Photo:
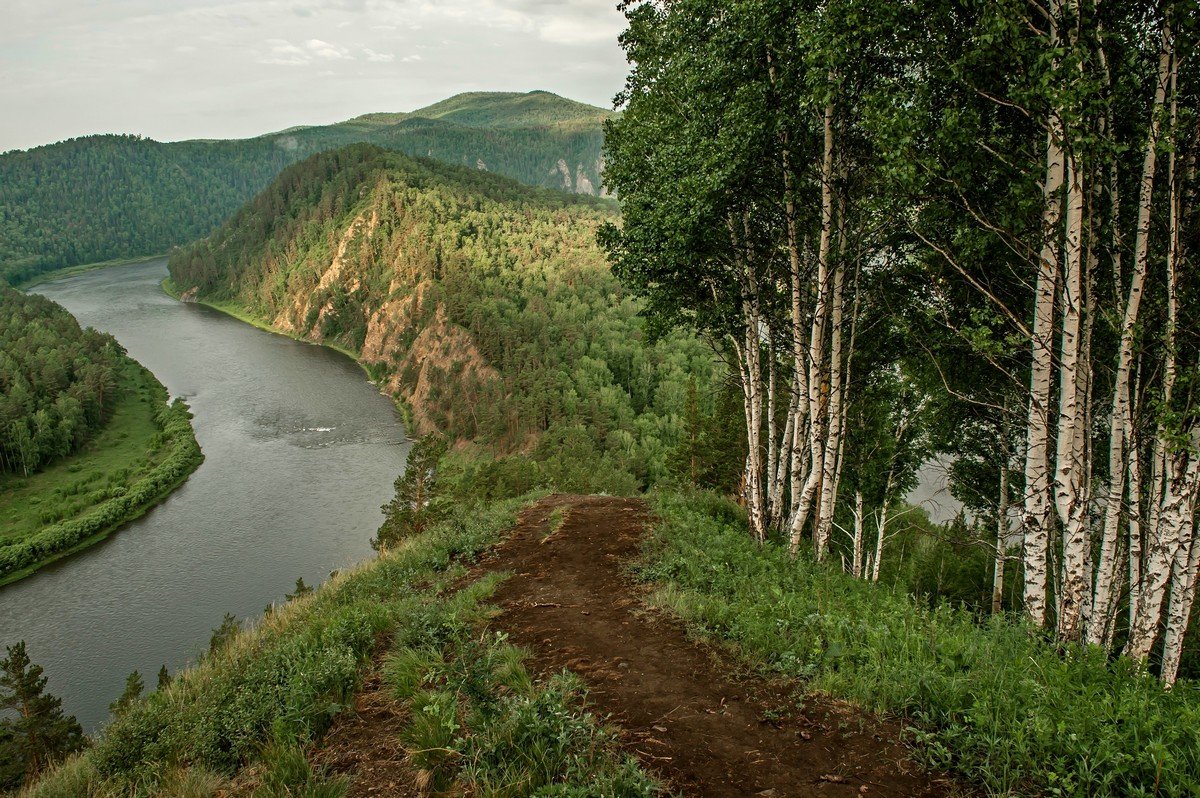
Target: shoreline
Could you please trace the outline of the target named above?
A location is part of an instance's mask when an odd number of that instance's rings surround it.
[[[171,435],[164,458],[152,467],[142,478],[128,486],[124,494],[98,503],[75,517],[50,524],[21,540],[0,547],[0,555],[7,555],[10,549],[32,544],[43,544],[45,538],[51,536],[70,536],[73,529],[86,535],[41,558],[0,575],[0,589],[28,577],[50,564],[80,552],[104,540],[154,509],[186,482],[205,459],[195,435],[188,406],[180,400],[171,404],[165,387],[145,366],[126,355],[131,368],[144,386],[148,386],[157,399],[162,400],[162,408],[154,413],[160,435]],[[126,496],[140,488],[151,489],[153,493],[123,508],[119,506]],[[138,390],[137,384],[126,384],[125,390]],[[103,518],[111,513],[117,516],[106,523]],[[165,479],[161,484],[155,485],[159,478]],[[0,569],[6,564],[0,560]]]
[[[56,280],[76,276],[92,271],[112,267],[144,263],[167,257],[169,253],[165,252],[151,255],[131,257],[58,268],[47,272],[42,273],[13,285],[16,290],[26,291],[39,285]]]
[[[399,415],[407,437],[411,438],[413,423],[413,412],[404,401],[388,393],[381,382],[376,379],[366,364],[361,361],[358,355],[351,350],[336,344],[325,342],[316,342],[295,334],[275,328],[263,319],[251,314],[245,309],[232,303],[221,303],[203,299],[184,300],[181,293],[169,275],[159,284],[163,292],[177,301],[205,306],[265,332],[286,337],[297,342],[329,349],[349,359],[362,370],[369,383],[377,388],[381,394],[389,399]]]

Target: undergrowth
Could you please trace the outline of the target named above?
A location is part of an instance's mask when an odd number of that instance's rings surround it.
[[[1200,688],[1183,680],[1171,691],[1124,659],[1108,661],[1102,651],[1079,647],[1061,651],[1014,619],[1001,616],[982,622],[965,610],[916,602],[901,589],[866,583],[802,557],[792,560],[780,546],[759,547],[748,537],[740,508],[708,495],[660,495],[654,500],[658,520],[638,570],[641,579],[660,585],[654,601],[683,617],[701,631],[734,644],[746,657],[771,670],[808,680],[811,688],[908,721],[920,755],[930,767],[955,771],[995,795],[1116,796],[1200,796]]]
[[[621,752],[616,738],[586,709],[584,685],[566,671],[536,684],[523,665],[525,652],[508,644],[505,635],[489,630],[480,622],[490,613],[485,601],[501,577],[484,579],[447,600],[436,602],[409,616],[424,621],[406,626],[384,666],[385,679],[394,696],[408,705],[409,719],[400,739],[424,789],[432,792],[503,798],[563,796],[605,798],[642,798],[660,794],[657,785],[640,770],[635,760]]]

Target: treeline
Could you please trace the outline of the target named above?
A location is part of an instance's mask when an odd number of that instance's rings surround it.
[[[0,472],[28,475],[50,462],[78,450],[105,422],[116,399],[117,383],[116,370],[125,352],[112,337],[89,328],[84,330],[65,309],[44,297],[22,293],[0,285]]]
[[[1019,580],[1024,617],[1064,644],[1086,642],[1151,666],[1169,685],[1179,672],[1200,563],[1195,521],[1200,491],[1200,300],[1196,164],[1200,151],[1200,71],[1194,57],[1200,32],[1193,2],[1006,1],[980,4],[908,2],[741,3],[688,0],[630,5],[624,43],[633,68],[606,136],[606,182],[622,197],[624,224],[606,227],[604,240],[621,278],[644,294],[660,321],[697,329],[728,353],[741,385],[748,448],[743,489],[752,535],[838,562],[853,575],[876,580],[895,526],[889,522],[920,464],[937,452],[952,460],[951,487],[977,519],[975,546],[994,555],[993,608],[1001,610],[1006,572]]]
[[[187,142],[165,144],[135,136],[106,135],[81,138],[0,157],[0,277],[14,285],[56,268],[106,260],[157,254],[206,234],[296,157],[268,142]]]
[[[414,410],[416,432],[439,431],[454,440],[474,441],[503,458],[504,480],[523,489],[545,483],[548,469],[562,489],[630,492],[696,465],[710,481],[731,487],[737,476],[706,441],[722,441],[721,434],[705,434],[728,397],[718,384],[712,351],[690,335],[673,332],[652,340],[637,300],[612,276],[594,240],[600,224],[616,217],[610,203],[531,188],[490,174],[406,157],[361,145],[315,156],[286,170],[275,183],[208,239],[173,253],[169,267],[179,289],[198,288],[200,298],[235,302],[289,332],[350,348]],[[686,439],[705,450],[685,459],[678,451]]]
[[[315,152],[358,142],[374,142],[394,150],[505,174],[528,184],[591,193],[600,191],[599,163],[604,112],[541,91],[523,95],[469,95],[430,107],[429,115],[376,115],[329,126],[300,128],[247,140],[161,143],[137,136],[89,136],[42,147],[0,154],[0,280],[19,285],[55,268],[108,260],[158,254],[207,234],[271,181],[284,167]]]

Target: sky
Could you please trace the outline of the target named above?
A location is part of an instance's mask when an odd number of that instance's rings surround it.
[[[463,91],[550,91],[607,108],[623,82],[626,66],[617,38],[624,26],[612,0],[145,0],[0,0],[0,153],[94,133],[135,133],[159,140],[249,137],[301,124],[327,124],[371,112],[409,111]]]

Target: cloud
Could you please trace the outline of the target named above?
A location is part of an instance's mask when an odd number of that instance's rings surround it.
[[[259,58],[258,62],[264,64],[287,66],[300,66],[310,63],[311,57],[301,48],[284,39],[269,39],[266,43],[270,48],[269,53]]]
[[[389,63],[396,59],[393,53],[380,53],[365,47],[361,49],[369,62]]]
[[[161,140],[251,136],[301,123],[333,122],[373,111],[414,109],[462,91],[522,91],[544,89],[603,106],[622,85],[627,66],[616,38],[624,23],[614,0],[166,0],[0,0],[0,108],[0,152],[102,131],[138,132]]]
[[[320,40],[321,39],[310,39],[305,43],[308,50],[318,57],[327,60],[350,60],[354,58],[345,47]]]

